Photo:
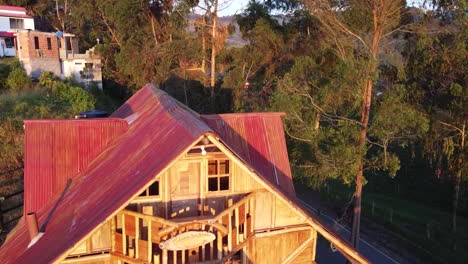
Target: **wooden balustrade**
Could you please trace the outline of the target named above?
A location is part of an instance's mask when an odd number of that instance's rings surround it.
[[[166,264],[173,263],[222,262],[236,257],[236,252],[241,251],[239,263],[246,261],[245,248],[247,240],[253,236],[255,199],[255,194],[251,193],[234,204],[230,202],[227,209],[212,217],[203,216],[199,217],[181,218],[168,220],[163,218],[147,215],[127,210],[122,211],[111,221],[112,235],[112,247],[111,254],[113,258],[121,263],[159,263]],[[175,251],[160,248],[161,243],[188,231],[205,231],[215,234],[215,239],[207,244],[194,248]]]

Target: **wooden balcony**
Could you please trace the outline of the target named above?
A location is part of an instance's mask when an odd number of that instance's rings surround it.
[[[215,216],[203,216],[173,219],[169,220],[162,218],[143,214],[127,210],[123,210],[111,220],[112,241],[111,255],[114,261],[120,261],[120,263],[161,263],[165,264],[174,263],[196,263],[200,262],[207,263],[247,263],[247,259],[245,247],[248,241],[254,237],[254,223],[255,193],[251,193]],[[215,240],[194,248],[188,248],[181,250],[168,250],[161,245],[166,241],[188,231],[205,231],[215,235]]]

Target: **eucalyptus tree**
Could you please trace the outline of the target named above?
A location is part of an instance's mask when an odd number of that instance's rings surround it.
[[[350,57],[359,57],[362,63],[359,67],[362,71],[360,82],[359,98],[360,104],[358,115],[359,134],[356,146],[357,150],[354,170],[355,174],[354,211],[351,240],[352,245],[357,248],[359,244],[362,188],[364,180],[365,163],[369,145],[369,130],[373,97],[375,93],[375,84],[381,58],[384,40],[397,30],[400,25],[400,20],[405,10],[405,2],[392,0],[358,0],[340,1],[318,0],[305,0],[304,3],[309,11],[320,23],[323,31],[326,35],[337,55],[345,61]]]
[[[453,181],[452,218],[452,232],[457,233],[457,213],[459,209],[459,203],[462,183],[467,180],[468,165],[467,161],[468,151],[466,147],[468,119],[468,54],[467,50],[468,36],[468,20],[465,11],[468,6],[465,1],[435,1],[435,8],[436,12],[427,14],[422,30],[425,33],[430,26],[431,34],[418,34],[409,40],[406,51],[408,59],[407,69],[408,75],[407,84],[410,89],[413,100],[420,103],[431,118],[431,132],[425,140],[425,149],[428,156],[433,163],[439,175],[450,177]]]

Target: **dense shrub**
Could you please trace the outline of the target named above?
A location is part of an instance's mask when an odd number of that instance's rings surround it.
[[[29,89],[32,87],[32,82],[31,80],[24,71],[20,68],[14,68],[9,74],[6,81],[7,86],[13,91],[16,92]]]
[[[39,83],[42,87],[51,88],[56,80],[55,77],[52,72],[42,72],[39,78]]]
[[[52,87],[52,100],[54,100],[53,104],[57,109],[57,107],[62,108],[63,112],[68,112],[73,115],[77,114],[82,111],[89,110],[94,108],[95,100],[92,95],[80,87],[76,87],[62,82],[55,82]]]

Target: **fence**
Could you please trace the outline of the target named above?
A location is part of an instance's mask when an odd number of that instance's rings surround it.
[[[6,196],[0,197],[0,230],[2,231],[6,230],[8,226],[10,226],[15,223],[21,218],[22,214],[15,214],[7,219],[8,220],[5,220],[5,216],[7,216],[16,210],[22,208],[23,204],[22,203],[11,206],[8,206],[8,209],[3,207],[7,207],[3,204],[10,199],[23,194],[23,190],[21,190]]]

